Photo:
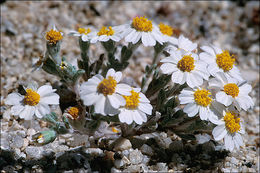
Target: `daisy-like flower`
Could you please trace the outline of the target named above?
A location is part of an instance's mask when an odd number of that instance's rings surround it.
[[[202,88],[193,89],[189,88],[184,88],[181,92],[179,96],[180,104],[188,104],[184,107],[183,111],[190,117],[193,117],[199,113],[200,119],[203,120],[208,120],[212,122],[213,124],[217,119],[218,121],[218,117],[222,115],[222,111],[224,110],[224,106],[213,99],[210,91]]]
[[[240,119],[238,116],[238,114],[233,111],[223,111],[223,113],[224,117],[216,123],[214,123],[218,125],[213,129],[212,133],[215,140],[218,141],[224,139],[225,148],[231,151],[235,148],[239,149],[240,146],[243,146],[243,140],[241,134],[244,134],[245,132]]]
[[[18,93],[12,93],[8,95],[5,101],[6,105],[13,105],[11,109],[11,113],[20,117],[26,120],[30,120],[34,117],[32,116],[35,115],[39,118],[41,118],[45,115],[49,113],[50,113],[50,109],[49,105],[58,105],[59,103],[59,95],[55,93],[56,89],[51,89],[53,88],[49,85],[44,85],[37,89],[36,86],[30,86],[25,89],[26,93],[25,95],[21,95]]]
[[[93,37],[90,42],[92,43],[96,43],[98,41],[102,42],[106,42],[110,40],[112,40],[116,42],[120,41],[121,39],[121,35],[120,31],[121,31],[119,26],[111,27],[112,26],[107,27],[103,26]]]
[[[178,43],[178,39],[177,39],[174,37],[173,36],[174,32],[172,27],[168,25],[161,23],[158,25],[159,29],[159,30],[162,34],[163,39],[168,42],[173,44],[177,44]]]
[[[126,102],[122,95],[131,95],[130,90],[131,92],[131,87],[126,84],[117,84],[121,81],[122,74],[121,72],[117,72],[116,73],[114,69],[109,69],[106,75],[106,78],[98,74],[89,79],[88,81],[83,83],[80,87],[80,95],[83,102],[86,106],[94,105],[95,109],[95,113],[98,113],[104,115],[113,115],[118,113],[117,109],[121,106],[125,106]]]
[[[206,52],[204,52],[200,53],[200,59],[204,61],[208,64],[208,70],[211,75],[214,76],[219,72],[222,72],[228,77],[234,78],[240,81],[243,81],[239,70],[235,65],[235,58],[229,54],[230,53],[226,50],[222,50],[219,48],[213,45],[209,46],[202,46],[201,49]]]
[[[239,110],[244,109],[245,111],[250,108],[253,107],[254,103],[252,99],[248,94],[251,92],[252,88],[249,84],[239,82],[238,80],[227,77],[222,73],[217,73],[215,78],[210,79],[209,82],[209,87],[210,87],[217,90],[216,96],[216,100],[226,106],[230,106],[233,103],[235,107]]]
[[[197,43],[194,43],[190,40],[182,35],[180,35],[178,39],[171,39],[170,43],[172,44],[165,48],[166,51],[170,53],[173,51],[180,50],[180,49],[185,51],[187,52],[191,52],[196,50],[197,48]]]
[[[171,74],[172,76],[171,78],[173,83],[183,84],[186,82],[191,88],[200,86],[203,82],[203,78],[208,81],[209,74],[206,68],[206,63],[198,59],[198,55],[194,53],[188,52],[183,51],[185,50],[178,50],[176,51],[172,51],[170,56],[163,59],[160,61],[163,63],[160,68],[164,74]]]
[[[69,35],[79,37],[81,37],[82,41],[87,42],[85,41],[90,41],[94,36],[96,34],[93,30],[93,29],[89,27],[85,28],[81,28],[79,27],[77,31],[71,31],[70,30]]]
[[[63,36],[63,33],[62,32],[57,30],[55,26],[53,26],[53,29],[52,29],[46,33],[45,38],[50,44],[55,44],[59,41],[62,40]]]
[[[123,96],[126,102],[126,105],[122,107],[119,108],[120,112],[119,114],[119,118],[120,122],[124,122],[128,124],[130,124],[134,121],[139,125],[147,121],[147,119],[146,114],[151,115],[153,107],[151,106],[150,102],[143,93],[139,92],[142,90],[139,88],[133,88],[130,96]]]
[[[131,42],[132,44],[136,44],[141,38],[141,40],[144,46],[155,46],[157,41],[159,43],[162,45],[165,41],[166,42],[163,38],[161,33],[156,25],[153,24],[152,21],[151,21],[144,17],[136,17],[134,18],[133,18],[132,22],[128,24],[122,25],[120,28],[122,32],[122,36],[124,37],[126,42]]]

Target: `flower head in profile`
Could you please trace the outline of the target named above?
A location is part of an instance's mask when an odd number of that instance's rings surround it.
[[[143,93],[139,92],[142,90],[139,88],[133,88],[130,96],[123,96],[126,102],[125,106],[120,107],[119,110],[120,110],[119,117],[120,122],[124,122],[128,124],[130,124],[134,121],[139,125],[147,121],[147,119],[146,114],[151,115],[153,107],[151,106],[150,102]]]
[[[71,31],[70,30],[69,35],[79,37],[81,37],[82,41],[87,42],[85,41],[90,41],[94,36],[96,33],[96,32],[92,30],[94,29],[90,27],[84,28],[79,27],[77,31]]]
[[[159,30],[162,34],[163,39],[168,42],[172,44],[177,43],[178,41],[174,36],[173,38],[174,33],[174,29],[169,25],[163,24],[165,23],[161,23],[158,25],[159,29]]]
[[[188,88],[184,88],[181,92],[179,96],[180,104],[188,104],[184,107],[183,111],[190,117],[193,117],[199,113],[200,119],[203,120],[208,120],[212,122],[213,123],[222,115],[222,111],[223,111],[225,107],[214,99],[210,91],[203,88],[198,88],[194,89]]]
[[[196,87],[201,86],[203,83],[203,79],[208,80],[209,76],[209,74],[206,68],[206,63],[198,59],[198,55],[194,53],[183,51],[185,50],[178,50],[176,51],[172,51],[170,56],[163,59],[160,61],[163,63],[160,68],[164,74],[171,74],[172,76],[171,78],[174,83],[182,84],[187,83],[189,87],[193,88]]]
[[[127,95],[127,96],[131,95],[130,90],[131,92],[131,88],[129,85],[125,84],[121,84],[119,83],[123,74],[120,72],[115,72],[113,68],[109,69],[106,75],[106,78],[98,74],[89,79],[88,81],[83,83],[80,87],[80,96],[83,101],[84,105],[88,106],[93,105],[94,105],[95,109],[95,113],[98,113],[104,115],[113,115],[118,113],[118,107],[123,106],[127,103],[126,102],[122,95]]]
[[[249,84],[239,82],[238,80],[227,77],[222,73],[217,73],[215,78],[210,79],[209,82],[209,87],[210,87],[217,90],[216,96],[216,100],[226,106],[230,106],[232,104],[239,110],[241,110],[241,108],[246,111],[248,109],[253,107],[254,103],[252,99],[248,94],[251,92],[252,88]]]
[[[57,30],[55,26],[53,26],[53,29],[52,29],[46,33],[45,38],[48,42],[48,43],[52,44],[56,44],[58,41],[62,40],[63,36],[62,32]]]
[[[187,52],[191,52],[196,50],[197,48],[197,43],[194,43],[190,40],[182,35],[180,35],[178,39],[172,39],[169,41],[170,45],[164,49],[166,50],[166,51],[170,53],[173,51],[179,50],[183,50]]]
[[[144,46],[155,46],[157,42],[161,44],[162,44],[167,41],[165,39],[164,41],[162,34],[159,30],[158,27],[145,17],[140,17],[136,16],[138,17],[133,18],[132,22],[129,23],[121,26],[122,35],[125,39],[126,42],[131,42],[129,43],[135,44],[140,40],[141,40]]]
[[[32,85],[25,88],[26,94],[22,95],[18,93],[12,93],[8,95],[5,101],[6,105],[13,105],[11,109],[11,113],[18,116],[23,119],[27,120],[31,120],[33,117],[33,115],[35,115],[39,118],[41,118],[45,115],[49,113],[50,113],[50,109],[49,105],[58,105],[59,103],[59,95],[55,93],[56,89],[51,89],[53,88],[49,85],[44,85],[37,89],[37,87]]]
[[[110,40],[117,42],[119,42],[121,39],[120,27],[116,26],[113,27],[109,26],[108,27],[102,26],[102,28],[97,32],[95,34],[92,38],[90,42],[92,43],[96,43],[98,41],[102,42],[106,42]]]
[[[244,134],[245,132],[240,119],[237,113],[233,111],[223,111],[223,118],[214,124],[218,124],[217,125],[213,130],[212,133],[215,140],[218,141],[224,139],[225,148],[231,151],[235,148],[239,149],[239,147],[243,145],[243,140],[241,134]]]
[[[226,50],[222,50],[219,48],[213,45],[209,46],[202,46],[201,49],[205,52],[200,53],[200,59],[204,61],[208,64],[208,69],[209,73],[213,76],[217,76],[215,75],[219,72],[225,73],[223,74],[227,77],[229,77],[234,78],[240,81],[243,81],[239,70],[235,65],[235,58]]]

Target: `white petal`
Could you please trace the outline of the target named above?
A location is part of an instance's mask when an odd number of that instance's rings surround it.
[[[231,150],[229,151],[233,151],[234,147],[234,142],[232,138],[232,136],[228,135],[226,135],[224,139],[224,141],[226,149]]]
[[[132,39],[132,44],[136,44],[141,38],[142,34],[140,32],[136,32],[133,38]]]
[[[131,92],[130,92],[132,89],[129,85],[125,84],[117,84],[116,87],[115,92],[116,92],[123,95],[128,96],[132,95],[131,94]]]
[[[147,118],[146,114],[141,111],[138,111],[141,116],[143,120],[143,122],[147,122]]]
[[[232,102],[233,101],[232,96],[227,95],[225,92],[221,91],[217,93],[216,96],[216,100],[221,103],[225,105],[225,106],[229,106]]]
[[[141,125],[143,121],[142,117],[141,116],[137,110],[133,110],[132,113],[133,120],[138,124]]]
[[[115,70],[112,68],[110,68],[107,73],[106,75],[106,79],[107,78],[110,76],[114,78],[115,74]]]
[[[207,120],[209,116],[209,113],[206,107],[202,107],[202,105],[199,109],[199,113],[201,121],[202,120]]]
[[[50,94],[52,95],[48,95],[40,98],[40,103],[52,104],[55,105],[59,104],[59,100],[60,96],[58,94],[54,93]]]
[[[140,102],[145,103],[150,103],[150,102],[147,98],[143,93],[139,93],[140,98],[139,99]]]
[[[95,104],[98,100],[99,99],[102,97],[104,97],[102,94],[93,93],[86,95],[84,95],[82,96],[81,94],[81,98],[83,101],[84,105],[89,106]]]
[[[244,145],[243,140],[240,134],[238,133],[236,133],[234,137],[234,139],[237,149],[239,149],[239,147]]]
[[[51,113],[50,112],[50,107],[46,104],[39,104],[36,106],[36,110],[35,113],[38,118],[41,118],[47,114]]]
[[[100,113],[98,114],[106,115],[105,112],[105,105],[106,97],[102,95],[99,95],[98,100],[97,98],[98,102],[96,102],[94,106],[95,106],[95,113]]]
[[[160,68],[164,74],[171,74],[173,72],[178,70],[176,66],[177,65],[175,65],[171,63],[165,63],[161,65]]]
[[[121,80],[122,74],[121,72],[116,72],[114,77],[117,82],[117,83]]]
[[[246,110],[254,106],[254,102],[253,102],[252,98],[247,95],[239,95],[235,100],[237,101],[240,106],[240,107],[246,111],[248,111]]]
[[[48,85],[44,85],[40,87],[37,91],[38,94],[42,97],[43,97],[50,94],[50,93],[54,93],[56,90],[57,89],[52,89],[52,86]]]
[[[226,136],[227,132],[225,128],[225,124],[221,124],[223,125],[219,125],[214,128],[212,132],[213,136],[216,141],[218,141],[222,139]]]
[[[139,103],[138,109],[147,114],[150,115],[152,114],[152,110],[154,108],[150,105],[152,104],[144,103]]]
[[[213,56],[215,56],[215,52],[214,51],[211,47],[207,46],[204,46],[200,47],[202,50],[208,53]]]
[[[252,88],[251,85],[247,84],[245,84],[240,87],[239,88],[239,93],[248,94],[250,91],[251,93]]]
[[[180,104],[185,104],[194,102],[194,97],[191,95],[184,95],[180,94],[179,96]]]
[[[199,110],[198,111],[199,108],[196,104],[192,103],[187,104],[184,108],[183,111],[188,114],[189,117],[193,117],[197,114]]]
[[[106,99],[105,104],[105,109],[104,107],[105,112],[104,110],[105,114],[106,114],[111,116],[119,113],[118,109],[113,108],[109,100],[110,99]]]
[[[120,122],[124,122],[128,124],[131,124],[133,121],[133,119],[130,111],[125,109],[123,109],[118,116],[120,121]]]
[[[5,104],[10,105],[17,105],[22,104],[20,102],[22,101],[24,97],[18,93],[12,93],[10,94],[9,94],[5,100]]]
[[[203,52],[199,54],[200,59],[208,64],[213,63],[217,62],[216,61],[214,56],[209,54],[210,53]]]
[[[209,64],[207,70],[208,68],[208,72],[213,76],[215,76],[217,72],[221,72],[218,66],[216,65],[218,64],[213,63],[211,64]]]
[[[35,107],[33,106],[28,106],[26,111],[26,115],[24,117],[25,120],[32,120],[33,118],[33,116],[35,112]]]
[[[169,63],[177,64],[178,62],[174,57],[170,56],[168,57],[167,57],[161,60],[160,62]],[[176,66],[176,65],[175,64],[175,66]]]
[[[175,71],[177,72],[173,72],[171,78],[172,82],[175,83],[181,84],[181,85],[185,82],[184,73],[180,71]]]
[[[19,115],[21,112],[21,110],[22,112],[25,107],[21,105],[14,105],[16,106],[12,106],[11,110],[11,114],[15,115]]]
[[[97,85],[82,84],[80,87],[80,95],[85,95],[97,92]]]
[[[123,97],[117,94],[112,94],[114,95],[108,95],[107,98],[108,98],[110,103],[113,108],[118,109],[120,105],[121,106],[124,106],[126,103]],[[123,101],[125,102],[122,102]]]

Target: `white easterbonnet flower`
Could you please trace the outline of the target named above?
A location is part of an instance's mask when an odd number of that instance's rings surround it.
[[[189,88],[184,88],[181,92],[179,96],[180,104],[188,104],[184,107],[183,111],[190,117],[193,117],[199,113],[200,119],[203,120],[208,120],[212,122],[213,123],[222,115],[222,111],[223,111],[225,107],[221,104],[215,101],[212,97],[210,91],[207,90],[202,88],[193,89]]]
[[[25,89],[26,93],[25,95],[22,95],[18,93],[12,93],[7,96],[5,103],[8,105],[13,105],[11,109],[11,113],[20,117],[26,120],[30,120],[32,119],[34,114],[39,118],[41,118],[45,115],[49,113],[50,113],[50,107],[47,105],[58,105],[59,103],[59,95],[55,93],[56,89],[51,89],[53,88],[49,85],[44,85],[37,89],[35,86],[30,86]]]
[[[163,63],[160,68],[164,74],[172,74],[172,82],[177,83],[182,85],[186,82],[191,88],[201,86],[203,83],[203,78],[208,81],[209,74],[206,68],[206,63],[198,59],[198,55],[194,53],[188,52],[183,51],[185,50],[178,50],[176,51],[172,51],[170,56],[163,59],[160,61]]]
[[[112,27],[111,26],[107,27],[103,26],[93,37],[90,42],[92,43],[96,43],[98,41],[102,42],[106,42],[110,40],[112,40],[116,42],[120,41],[121,39],[121,35],[120,28],[122,28],[118,26]]]
[[[231,151],[235,148],[239,149],[240,146],[243,146],[243,140],[241,134],[244,134],[245,132],[240,119],[238,116],[238,114],[232,111],[226,111],[228,112],[223,111],[223,113],[224,117],[216,123],[214,123],[218,125],[213,129],[212,133],[215,140],[218,141],[224,139],[225,148]]]
[[[136,44],[141,38],[141,40],[144,46],[155,46],[157,42],[161,44],[166,41],[163,38],[161,33],[156,25],[153,24],[152,21],[151,21],[144,17],[136,17],[134,18],[133,18],[132,22],[128,24],[121,25],[122,36],[124,37],[126,42],[131,42],[132,44]]]
[[[243,83],[241,83],[235,79],[234,79],[227,77],[222,73],[217,73],[215,78],[209,80],[209,87],[218,90],[216,94],[216,100],[226,106],[229,106],[233,103],[235,107],[239,110],[244,109],[245,111],[250,108],[253,107],[254,103],[252,99],[248,94],[251,92],[252,88],[249,84]]]
[[[88,81],[83,83],[80,87],[80,96],[83,101],[84,105],[88,106],[93,105],[94,105],[95,109],[95,113],[99,113],[103,115],[113,115],[118,113],[117,109],[121,106],[125,106],[126,102],[122,95],[131,95],[130,90],[131,92],[131,87],[126,84],[118,84],[118,82],[120,82],[122,76],[122,72],[117,72],[116,73],[114,69],[109,69],[106,75],[106,78],[98,74],[89,79]]]
[[[92,30],[94,29],[89,27],[85,28],[81,28],[79,27],[77,31],[70,31],[68,35],[79,37],[81,37],[82,41],[87,42],[85,41],[90,41],[94,36],[96,33],[96,32]]]
[[[130,124],[134,121],[139,125],[147,121],[147,119],[146,114],[151,115],[153,107],[151,106],[150,102],[143,93],[139,92],[142,90],[139,88],[133,88],[130,96],[123,96],[126,101],[126,105],[122,107],[119,108],[120,112],[118,116],[119,116],[119,118],[120,122],[124,122],[128,124]]]
[[[230,53],[226,50],[222,50],[219,48],[213,45],[210,46],[202,46],[201,49],[206,52],[204,52],[200,53],[199,56],[201,60],[205,61],[208,65],[208,70],[211,75],[214,76],[219,72],[222,72],[228,77],[234,78],[240,81],[243,81],[239,69],[234,65],[235,63],[235,58],[229,54]]]
[[[171,53],[172,51],[181,50],[179,49],[183,50],[187,52],[191,52],[196,50],[197,48],[197,43],[194,43],[190,40],[182,35],[180,35],[178,39],[171,39],[170,41],[171,45],[168,46],[164,49],[169,53]]]
[[[162,36],[166,43],[167,42],[168,42],[172,44],[177,44],[178,42],[178,38],[177,40],[174,36],[173,38],[173,28],[171,26],[161,23],[158,25],[159,29],[159,30],[162,34]]]

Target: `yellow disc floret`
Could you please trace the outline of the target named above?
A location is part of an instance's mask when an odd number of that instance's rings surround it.
[[[152,22],[146,18],[144,17],[135,17],[132,22],[132,27],[136,29],[138,31],[151,32],[153,27],[152,24]]]
[[[103,81],[99,83],[99,85],[97,87],[98,92],[101,93],[106,96],[108,95],[112,95],[115,91],[116,86],[117,82],[116,81],[113,77],[109,76],[107,79],[103,79]]]
[[[240,130],[240,118],[238,117],[237,116],[234,112],[227,112],[225,116],[224,117],[225,125],[227,130],[231,133],[232,133],[236,132]]]
[[[184,55],[182,59],[178,61],[177,66],[181,71],[185,72],[189,72],[193,70],[195,66],[194,64],[194,60],[193,57],[192,57],[189,55]]]
[[[122,96],[125,98],[126,102],[125,108],[130,109],[136,109],[138,106],[140,102],[139,97],[140,99],[139,93],[138,93],[133,90],[131,92],[131,96]]]
[[[239,92],[239,87],[234,83],[231,83],[224,85],[224,92],[228,95],[230,95],[234,98],[238,96]]]
[[[230,56],[229,52],[225,50],[225,52],[224,50],[221,54],[217,54],[216,57],[216,61],[217,65],[225,71],[225,72],[231,70],[233,67],[235,60],[235,58],[231,57],[233,56]]]
[[[63,38],[63,37],[60,31],[57,31],[53,29],[52,29],[48,32],[47,32],[45,37],[47,41],[48,39],[49,43],[55,44],[60,40]]]
[[[79,114],[79,109],[76,107],[70,107],[68,111],[68,112],[74,119],[78,119],[77,118]]]
[[[164,23],[160,23],[159,26],[159,28],[162,34],[170,36],[174,35],[173,34],[173,28],[171,26],[163,24]]]
[[[85,34],[86,35],[90,33],[91,31],[91,29],[87,28],[89,29],[82,28],[78,28],[78,32],[81,34]]]
[[[110,36],[114,34],[114,31],[111,26],[107,27],[109,28],[107,29],[108,28],[103,26],[99,31],[97,34],[98,36],[105,35]]]
[[[210,97],[211,93],[207,90],[203,89],[197,89],[194,93],[194,99],[197,104],[202,106],[206,107],[212,102],[212,98]]]
[[[24,104],[32,106],[34,106],[38,104],[40,100],[40,95],[35,91],[31,89],[26,89],[26,93],[24,97]]]

